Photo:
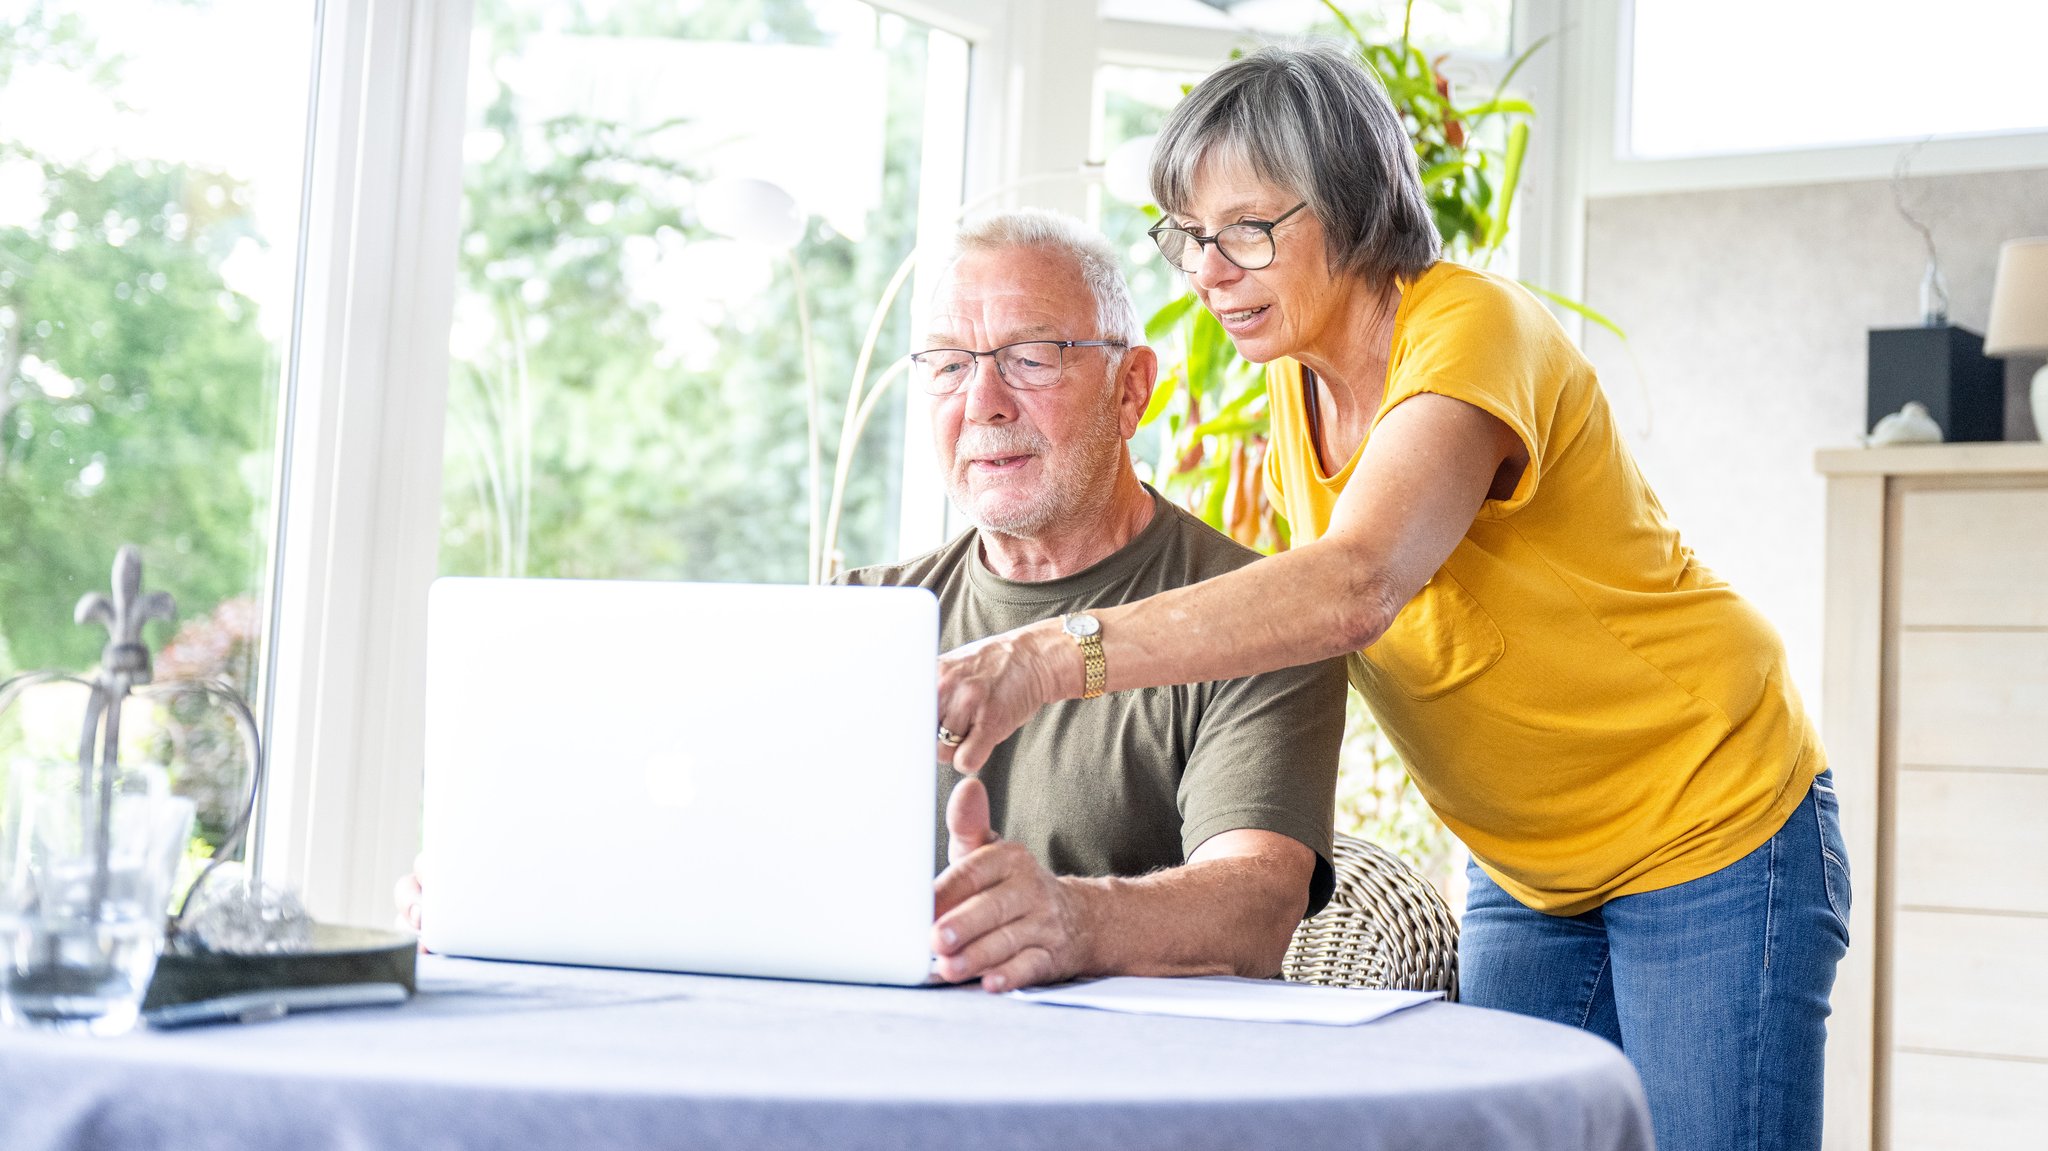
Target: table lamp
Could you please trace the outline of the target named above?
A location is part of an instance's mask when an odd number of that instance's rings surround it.
[[[2048,354],[2048,236],[2013,239],[2001,245],[1984,351],[1986,355]],[[2033,375],[2029,396],[2037,437],[2048,442],[2048,364]]]

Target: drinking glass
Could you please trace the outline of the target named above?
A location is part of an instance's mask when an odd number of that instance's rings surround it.
[[[192,801],[171,795],[163,772],[153,768],[121,770],[107,787],[102,772],[72,763],[19,761],[9,771],[6,804],[0,811],[0,1022],[11,1025],[112,1036],[133,1027],[162,946],[172,884],[190,832],[194,811]]]

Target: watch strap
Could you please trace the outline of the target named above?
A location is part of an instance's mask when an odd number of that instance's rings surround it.
[[[1081,698],[1085,700],[1097,698],[1105,694],[1106,676],[1106,660],[1099,630],[1087,635],[1068,632],[1082,651],[1084,662],[1084,690]]]

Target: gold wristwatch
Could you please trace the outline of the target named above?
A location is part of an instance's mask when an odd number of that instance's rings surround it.
[[[1063,628],[1068,635],[1073,638],[1083,653],[1085,673],[1083,699],[1093,699],[1103,695],[1106,681],[1106,661],[1101,640],[1101,623],[1094,615],[1084,612],[1068,614],[1063,620]]]

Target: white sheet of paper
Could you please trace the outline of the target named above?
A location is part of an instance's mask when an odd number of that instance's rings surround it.
[[[1010,997],[1036,1003],[1130,1013],[1251,1021],[1356,1026],[1441,997],[1442,992],[1334,988],[1269,980],[1255,980],[1224,976],[1176,978],[1120,977],[1009,992]]]

